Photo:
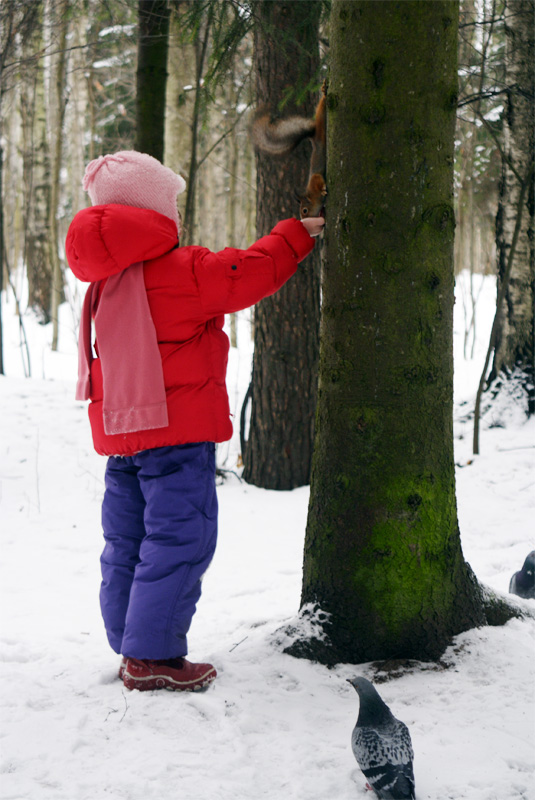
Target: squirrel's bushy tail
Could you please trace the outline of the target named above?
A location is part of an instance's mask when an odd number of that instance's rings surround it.
[[[252,127],[252,135],[255,145],[260,149],[273,155],[282,155],[291,152],[303,139],[313,137],[316,129],[316,120],[297,116],[293,116],[272,121],[269,114],[265,109],[260,109],[255,116]]]

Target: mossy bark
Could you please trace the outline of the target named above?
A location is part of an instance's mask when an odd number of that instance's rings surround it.
[[[255,307],[254,348],[251,418],[244,456],[244,479],[249,483],[268,489],[288,490],[309,483],[312,458],[319,348],[320,264],[319,246],[299,267],[298,272],[276,294],[263,300]],[[264,0],[254,4],[255,22],[255,66],[258,103],[267,103],[275,114],[313,116],[320,93],[306,92],[304,87],[319,88],[319,22],[321,4],[312,0],[298,2],[273,2]],[[311,149],[306,141],[288,156],[276,158],[263,152],[257,152],[257,237],[267,234],[280,219],[299,215],[295,192],[306,184]],[[299,104],[299,94],[306,95],[306,102]]]
[[[318,408],[310,503],[306,536],[302,604],[315,603],[330,616],[324,626],[328,642],[299,643],[289,651],[329,663],[399,657],[434,659],[441,654],[453,634],[485,622],[482,593],[462,554],[456,509],[452,421],[453,387],[452,321],[453,317],[453,150],[457,89],[457,2],[439,0],[418,2],[361,2],[334,0],[331,21],[331,64],[328,99],[328,171],[329,203],[323,285]]]

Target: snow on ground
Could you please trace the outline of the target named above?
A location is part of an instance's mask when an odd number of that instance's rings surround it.
[[[76,360],[72,326],[65,325],[59,355],[49,352],[48,331],[27,322],[37,378],[23,379],[13,305],[3,308],[7,377],[0,379],[0,502],[2,542],[0,656],[0,799],[5,800],[163,800],[179,797],[200,800],[354,800],[371,798],[351,753],[350,736],[358,711],[358,699],[345,678],[354,674],[377,675],[373,665],[341,665],[332,670],[286,656],[275,645],[277,629],[294,616],[299,604],[301,566],[308,488],[278,494],[242,484],[232,473],[220,488],[220,542],[190,635],[191,658],[212,660],[220,673],[217,681],[206,693],[185,695],[162,692],[127,692],[116,678],[118,659],[106,643],[98,606],[101,503],[104,460],[93,453],[84,404],[73,401]],[[378,687],[395,714],[408,724],[414,741],[417,800],[534,800],[534,673],[535,621],[513,621],[500,628],[483,628],[457,636],[440,666],[423,664]],[[456,306],[456,451],[459,513],[464,552],[480,580],[499,592],[507,592],[510,577],[534,546],[535,422],[516,419],[506,427],[483,427],[480,457],[471,458],[471,423],[465,419],[477,385],[494,297],[491,279],[483,286],[475,361],[462,361],[462,304]],[[241,337],[246,346],[232,353],[229,386],[236,414],[249,378],[250,350],[245,321]],[[236,440],[218,452],[227,469],[235,469]],[[535,601],[517,601],[533,611]]]

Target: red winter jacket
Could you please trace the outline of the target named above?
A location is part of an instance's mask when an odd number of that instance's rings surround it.
[[[69,228],[66,243],[67,260],[74,274],[82,281],[95,282],[122,271],[132,264],[143,260],[145,285],[162,360],[169,419],[168,427],[113,435],[105,435],[102,414],[102,370],[98,356],[91,364],[91,400],[89,412],[95,450],[102,455],[131,455],[145,449],[203,441],[223,442],[233,435],[225,381],[229,344],[223,329],[224,314],[239,311],[276,292],[296,271],[298,263],[311,252],[315,243],[299,220],[289,219],[279,222],[268,236],[263,237],[246,250],[227,248],[217,254],[198,246],[178,248],[175,222],[154,211],[119,205],[102,205],[84,209],[75,216]]]

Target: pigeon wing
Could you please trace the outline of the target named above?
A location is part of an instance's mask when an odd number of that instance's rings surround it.
[[[385,731],[380,731],[370,727],[355,727],[352,738],[352,749],[360,768],[378,797],[382,800],[412,800],[414,796],[413,750],[409,732],[407,726],[398,720],[394,720],[395,724]]]

